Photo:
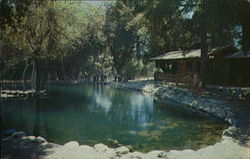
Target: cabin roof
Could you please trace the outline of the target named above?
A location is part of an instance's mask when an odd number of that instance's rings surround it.
[[[226,47],[216,48],[215,48],[208,52],[209,57],[210,56],[219,57],[223,59],[227,59],[244,58],[250,58],[250,51],[246,52],[241,51],[243,50],[238,51],[235,47],[229,46],[224,46]],[[168,52],[162,55],[154,57],[149,59],[149,61],[170,60],[188,59],[197,58],[201,58],[201,49],[194,49],[196,50],[184,51],[174,51]]]
[[[246,52],[245,52],[241,50],[239,51],[234,53],[223,57],[225,59],[239,59],[246,58],[250,58],[250,51]]]
[[[168,52],[162,55],[148,59],[151,61],[162,60],[172,60],[179,59],[194,58],[200,58],[201,56],[201,50],[199,49],[195,49],[197,50],[183,51],[174,51]]]

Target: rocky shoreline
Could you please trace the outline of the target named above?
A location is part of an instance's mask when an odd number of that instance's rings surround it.
[[[131,81],[124,83],[111,82],[110,85],[119,89],[119,88],[126,89],[130,89],[142,92],[153,96],[157,99],[167,104],[175,105],[176,106],[180,106],[186,109],[188,109],[196,113],[202,114],[203,116],[214,117],[231,125],[243,132],[240,134],[247,136],[248,140],[250,139],[250,103],[241,103],[237,101],[229,101],[218,99],[213,96],[203,96],[190,90],[169,85],[158,84],[153,81],[138,81]],[[241,117],[244,116],[244,118]]]
[[[240,121],[232,108],[229,107],[230,103],[212,98],[200,96],[187,90],[171,86],[157,84],[153,82],[145,81],[130,81],[132,82],[121,83],[113,82],[107,83],[113,87],[137,90],[146,93],[150,94],[164,102],[183,106],[194,111],[198,111],[218,118],[229,123],[231,126],[223,132],[221,141],[213,145],[200,149],[196,151],[192,150],[172,150],[168,152],[158,150],[154,150],[147,153],[135,152],[130,152],[129,148],[123,146],[116,148],[111,148],[101,143],[92,147],[87,145],[79,145],[79,142],[74,141],[61,145],[50,143],[41,137],[27,136],[21,132],[14,133],[13,135],[5,139],[1,140],[1,149],[3,153],[1,153],[1,158],[31,158],[54,159],[62,159],[60,158],[69,159],[158,159],[162,158],[169,159],[250,159],[250,149],[248,129],[242,133],[241,129],[238,126]],[[245,143],[241,141],[242,137]],[[15,154],[18,156],[13,157]]]
[[[177,87],[166,85],[156,84],[155,82],[139,81],[133,81],[135,82],[119,83],[115,82],[111,82],[110,85],[119,88],[131,89],[143,92],[143,93],[147,93],[166,103],[182,106],[186,108],[194,111],[197,112],[197,111],[205,113],[213,116],[223,120],[232,125],[237,125],[238,121],[237,120],[234,116],[234,114],[230,107],[227,106],[231,103],[229,103],[211,98],[208,98],[200,96],[188,90]]]
[[[9,90],[5,89],[7,90],[1,90],[0,94],[0,98],[4,99],[15,98],[31,98],[41,96],[46,96],[47,94],[48,93],[44,90],[40,91],[39,93],[32,89],[23,91],[24,90]]]
[[[69,142],[63,145],[60,145],[48,142],[42,137],[26,136],[25,132],[17,132],[7,138],[1,140],[1,159],[9,159],[13,158],[18,159],[28,158],[33,159],[74,159],[162,159],[227,159],[250,159],[250,148],[248,147],[241,146],[237,140],[236,140],[229,136],[235,134],[236,128],[234,127],[230,127],[224,131],[221,142],[217,143],[214,145],[203,148],[196,151],[192,150],[184,150],[180,151],[174,150],[167,152],[159,150],[154,150],[147,153],[136,152],[130,152],[129,148],[123,146],[116,148],[111,148],[101,143],[96,145],[92,147],[87,145],[79,145],[79,143],[75,141]]]

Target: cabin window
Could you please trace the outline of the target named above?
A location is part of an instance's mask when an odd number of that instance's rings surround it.
[[[167,74],[168,73],[172,72],[171,71],[172,65],[168,63],[166,63]]]
[[[169,69],[169,64],[167,63],[165,63],[165,66],[168,71]]]

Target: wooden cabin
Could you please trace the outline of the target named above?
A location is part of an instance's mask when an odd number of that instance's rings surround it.
[[[228,85],[235,86],[244,86],[249,87],[250,85],[250,51],[246,52],[245,52],[241,50],[229,55],[224,56],[220,61],[222,61],[219,63],[219,67],[217,72],[221,72],[220,73],[224,72],[225,76],[224,78],[225,82],[224,83]]]
[[[208,83],[213,84],[219,85],[240,86],[250,86],[250,52],[245,53],[242,51],[238,51],[235,47],[226,46],[228,47],[219,48],[211,50],[208,54],[208,61],[206,77]],[[200,48],[195,50],[185,51],[172,51],[156,57],[151,58],[150,61],[154,61],[159,71],[155,73],[155,80],[162,81],[182,83],[191,84],[195,84],[199,80],[201,64],[201,52]]]

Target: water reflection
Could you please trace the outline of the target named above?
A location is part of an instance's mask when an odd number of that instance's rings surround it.
[[[136,123],[139,125],[150,122],[150,117],[153,111],[153,99],[150,97],[139,94],[136,94],[130,97],[130,104],[131,108],[130,113],[132,120],[136,120],[137,119]]]
[[[39,135],[43,136],[52,142],[63,144],[71,140],[75,140],[83,144],[93,145],[102,142],[108,144],[107,139],[116,140],[120,143],[126,145],[133,145],[135,150],[148,151],[155,149],[160,149],[164,150],[189,148],[196,149],[214,143],[220,139],[220,136],[225,126],[220,124],[213,123],[197,116],[191,115],[182,109],[167,105],[154,103],[152,97],[143,95],[137,92],[133,92],[124,90],[119,90],[106,86],[99,86],[85,85],[83,86],[61,87],[50,87],[49,94],[49,98],[36,100],[22,100],[2,101],[1,106],[1,124],[4,129],[13,128],[27,132],[31,134]]]
[[[109,96],[105,96],[107,95],[103,93],[102,90],[103,89],[96,89],[98,90],[94,92],[94,100],[93,100],[97,106],[97,107],[101,107],[105,113],[109,112],[110,108],[111,108],[112,102]]]

